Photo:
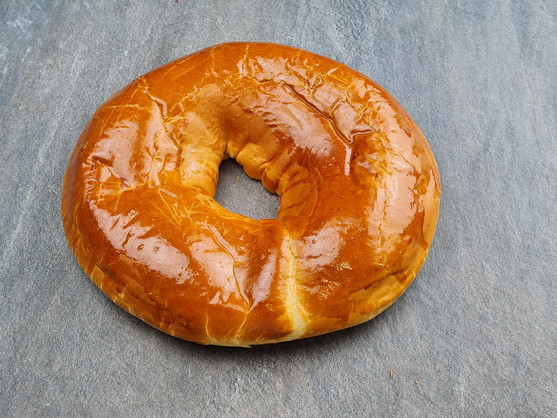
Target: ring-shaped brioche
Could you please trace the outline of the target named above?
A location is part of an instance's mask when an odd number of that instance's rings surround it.
[[[208,48],[168,64],[141,77],[111,97],[97,111],[79,139],[64,178],[62,204],[63,221],[69,245],[82,268],[106,295],[128,312],[168,334],[202,344],[245,346],[304,338],[342,329],[367,321],[391,305],[407,288],[424,262],[434,234],[440,203],[440,179],[430,146],[405,110],[380,86],[359,73],[333,60],[291,47],[260,43],[231,43]],[[213,199],[221,160],[234,157],[250,177],[261,180],[266,189],[281,196],[277,219],[256,220],[227,211]]]

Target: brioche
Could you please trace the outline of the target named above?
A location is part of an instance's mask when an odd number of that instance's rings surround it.
[[[69,246],[83,270],[102,291],[123,309],[166,333],[195,343],[231,346],[247,346],[305,338],[346,328],[369,320],[391,305],[407,288],[423,264],[434,235],[440,203],[440,179],[434,158],[426,139],[400,104],[372,80],[336,61],[294,48],[265,43],[235,43],[218,45],[174,61],[135,80],[113,96],[97,110],[80,137],[63,180],[62,217]],[[261,180],[264,187],[281,198],[277,219],[256,220],[227,211],[213,199],[221,160],[234,157],[250,177]]]

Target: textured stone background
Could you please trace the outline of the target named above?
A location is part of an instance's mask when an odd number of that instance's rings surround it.
[[[0,11],[0,416],[143,415],[353,416],[378,415],[527,415],[556,416],[557,334],[556,293],[557,145],[557,1],[542,1],[407,1],[147,1],[31,1],[3,0]],[[59,212],[62,176],[78,136],[99,104],[134,78],[170,60],[214,44],[232,40],[271,41],[307,49],[346,63],[379,82],[407,108],[430,142],[440,168],[443,188],[441,212],[437,232],[428,260],[413,285],[391,309],[365,325],[323,337],[248,350],[203,347],[173,339],[143,324],[114,305],[83,275],[66,244]],[[232,164],[223,171],[218,197],[226,206],[256,216],[274,216],[278,203]]]

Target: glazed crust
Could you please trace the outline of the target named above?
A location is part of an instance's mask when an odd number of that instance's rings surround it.
[[[423,264],[434,235],[440,203],[440,182],[437,167],[428,143],[405,110],[387,92],[371,80],[338,62],[298,49],[273,44],[237,43],[218,45],[177,60],[140,77],[112,97],[98,109],[78,141],[63,181],[62,214],[68,243],[83,270],[103,292],[126,311],[168,334],[202,344],[245,346],[305,338],[349,327],[367,321],[391,305],[407,288]],[[256,220],[227,211],[213,199],[221,160],[234,157],[250,177],[261,180],[266,189],[281,196],[277,219]]]

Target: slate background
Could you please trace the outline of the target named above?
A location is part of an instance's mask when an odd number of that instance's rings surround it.
[[[405,1],[149,1],[6,1],[0,2],[0,416],[138,415],[143,416],[236,416],[495,415],[557,416],[556,244],[557,192],[557,86],[557,1],[542,1]],[[440,220],[429,258],[413,285],[389,310],[365,325],[323,337],[248,350],[204,347],[173,339],[147,326],[113,305],[82,273],[66,245],[59,211],[62,177],[76,140],[97,107],[112,94],[136,77],[171,60],[214,44],[233,40],[266,41],[292,45],[337,59],[378,81],[404,105],[429,140],[440,169],[443,189]],[[278,203],[256,182],[251,181],[232,163],[222,173],[217,197],[226,207],[259,217],[275,215]]]

